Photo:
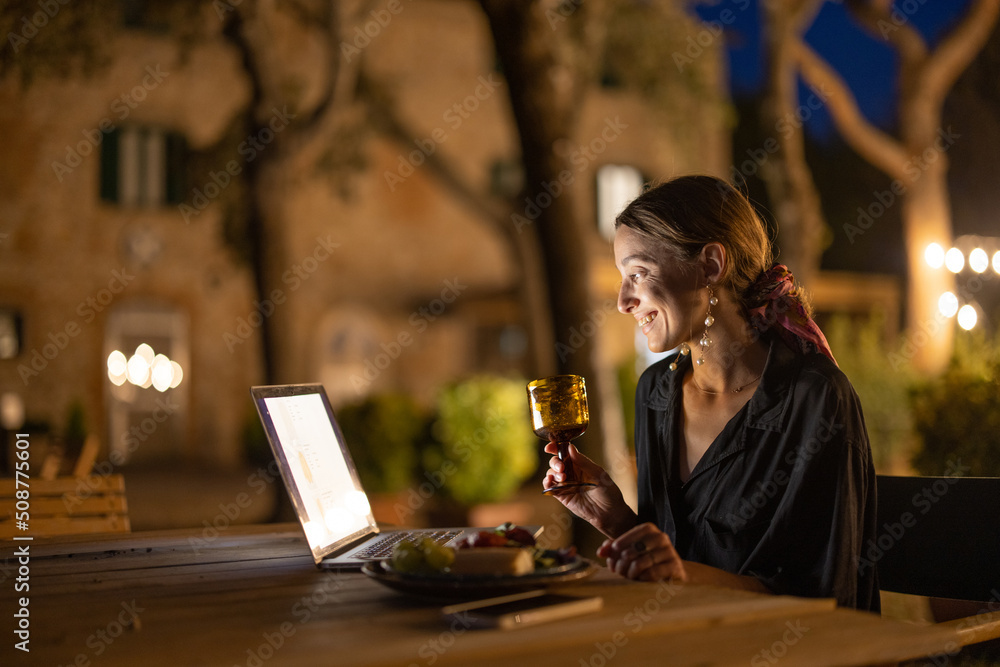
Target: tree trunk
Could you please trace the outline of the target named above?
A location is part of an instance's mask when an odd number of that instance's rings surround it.
[[[312,146],[324,146],[353,97],[360,58],[341,59],[340,16],[341,4],[331,0],[309,6],[292,3],[280,6],[269,3],[248,3],[238,8],[230,7],[226,14],[223,34],[239,53],[251,90],[251,99],[245,111],[245,126],[250,137],[272,137],[265,147],[242,165],[247,191],[246,230],[250,243],[250,260],[256,297],[255,310],[248,314],[248,322],[256,322],[258,313],[264,384],[274,384],[293,381],[300,371],[293,363],[300,343],[288,325],[288,316],[272,316],[269,311],[256,305],[267,303],[275,292],[282,290],[282,276],[289,267],[288,240],[282,208],[288,172],[295,160]],[[317,66],[326,68],[325,77],[318,101],[309,109],[296,109],[294,96],[287,100],[288,83],[274,67],[278,59],[270,50],[274,46],[264,25],[279,11],[285,11],[305,29],[314,30],[326,43],[327,58]],[[292,115],[304,117],[288,122],[279,135],[271,127],[276,109],[286,110],[293,106]],[[367,12],[368,2],[364,0],[354,8],[357,13]]]
[[[765,140],[762,148],[765,154],[761,170],[778,226],[779,261],[787,265],[802,284],[808,287],[818,274],[821,265],[825,224],[818,193],[805,157],[802,116],[798,102],[797,70],[793,53],[794,46],[814,16],[820,3],[810,0],[806,2],[790,2],[786,0],[766,0],[761,4],[764,15],[767,62],[767,77],[761,117],[761,129]]]
[[[949,130],[940,129],[942,107],[949,88],[985,44],[1000,15],[1000,0],[972,0],[967,10],[931,50],[924,37],[906,21],[899,21],[891,4],[877,0],[847,0],[853,15],[877,38],[888,42],[898,54],[900,138],[892,137],[870,124],[861,114],[854,97],[842,78],[801,40],[795,45],[795,55],[803,75],[815,91],[827,94],[827,105],[840,134],[856,152],[894,179],[890,191],[901,199],[908,277],[906,318],[908,334],[903,346],[903,357],[911,362],[917,371],[939,373],[948,365],[954,340],[954,320],[940,315],[937,304],[942,292],[954,290],[954,276],[945,269],[932,269],[923,261],[926,248],[931,242],[949,247],[953,237],[947,185],[947,149],[953,140]]]
[[[909,285],[907,291],[907,320],[908,338],[904,341],[903,352],[915,368],[936,374],[944,370],[949,362],[954,342],[954,319],[943,316],[938,309],[939,296],[947,291],[955,291],[955,277],[944,267],[933,269],[927,265],[924,256],[929,243],[938,243],[948,247],[952,238],[952,230],[947,182],[946,158],[930,148],[926,155],[935,155],[935,162],[928,164],[920,175],[910,183],[902,199],[902,214]]]
[[[583,375],[588,381],[591,424],[587,435],[579,441],[582,450],[609,471],[628,496],[635,482],[621,472],[628,457],[620,411],[620,399],[615,374],[601,367],[596,335],[584,335],[594,307],[589,285],[590,265],[584,229],[573,204],[574,170],[566,153],[557,155],[554,146],[573,139],[576,122],[576,86],[584,85],[578,72],[556,58],[557,43],[542,4],[531,0],[480,0],[490,24],[498,56],[506,76],[512,109],[519,135],[526,186],[511,221],[519,233],[537,233],[544,267],[545,284],[532,286],[547,295],[554,328],[556,372]],[[604,446],[591,445],[600,438]]]

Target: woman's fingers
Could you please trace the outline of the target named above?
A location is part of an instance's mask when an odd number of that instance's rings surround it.
[[[664,579],[687,579],[683,563],[668,537],[651,524],[647,523],[634,528],[615,539],[606,541],[598,550],[598,556],[606,558],[609,569],[621,576],[636,580],[653,581]]]
[[[667,549],[662,548],[639,554],[633,559],[625,573],[626,577],[633,579],[647,581],[655,581],[663,579],[686,579],[682,564],[675,550],[671,547]]]

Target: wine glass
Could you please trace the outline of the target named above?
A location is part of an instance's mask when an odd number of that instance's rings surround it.
[[[563,463],[564,482],[543,490],[546,495],[577,487],[596,486],[596,484],[578,479],[567,450],[571,440],[583,434],[589,425],[589,411],[584,377],[576,375],[560,375],[535,380],[527,384],[527,393],[534,433],[539,437],[557,444],[559,458]]]

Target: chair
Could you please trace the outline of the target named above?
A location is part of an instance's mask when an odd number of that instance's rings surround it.
[[[880,588],[886,591],[929,597],[936,620],[957,628],[961,647],[1000,638],[1000,479],[951,477],[900,477],[879,475],[877,479],[878,538],[862,548],[862,559],[877,562]],[[959,610],[965,617],[955,618],[955,610]]]
[[[17,536],[60,536],[81,534],[131,532],[123,476],[119,474],[92,475],[92,471],[101,444],[96,436],[89,436],[85,441],[80,454],[74,463],[71,475],[58,476],[64,465],[62,452],[58,450],[49,452],[43,462],[38,477],[24,478],[0,479],[0,539],[7,539]],[[27,529],[23,531],[18,523],[24,511],[27,515]]]
[[[0,479],[0,539],[8,539],[17,536],[31,536],[40,537],[95,533],[130,532],[123,475],[117,474],[103,476],[61,477],[52,480],[28,479],[28,511],[27,530],[20,530],[17,521],[17,490],[24,490],[23,485],[18,488],[16,479]]]

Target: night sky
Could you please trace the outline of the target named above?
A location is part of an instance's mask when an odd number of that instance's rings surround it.
[[[871,35],[854,22],[842,2],[826,2],[806,36],[807,42],[848,81],[867,119],[884,128],[891,127],[895,117],[895,57],[892,49],[877,35]],[[724,0],[716,5],[699,5],[697,11],[704,20],[717,20],[727,8],[735,15],[735,21],[727,27],[732,92],[735,97],[751,95],[761,87],[763,55],[760,36],[761,24],[757,0]],[[907,0],[896,4],[899,15],[934,44],[964,10],[970,0]],[[816,113],[805,126],[811,135],[820,139],[829,138],[835,131],[825,109]],[[806,99],[809,90],[803,86],[800,98]]]

